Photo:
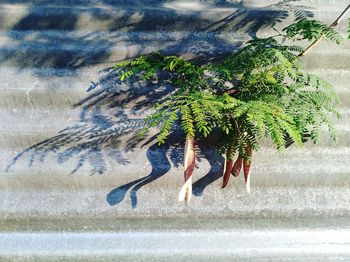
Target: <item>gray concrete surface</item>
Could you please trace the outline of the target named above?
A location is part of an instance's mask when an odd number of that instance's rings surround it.
[[[254,253],[256,259],[294,260],[293,253],[298,252],[299,260],[312,255],[313,260],[338,259],[349,257],[348,220],[350,213],[350,125],[349,90],[350,42],[346,41],[338,47],[324,40],[303,59],[308,70],[322,76],[335,86],[341,101],[339,108],[344,118],[335,122],[340,140],[335,144],[326,137],[317,145],[308,144],[302,148],[291,148],[280,153],[276,152],[267,140],[261,150],[255,154],[252,173],[252,195],[246,194],[242,177],[231,180],[227,188],[221,189],[221,171],[224,159],[213,150],[213,145],[198,144],[198,167],[195,171],[192,202],[187,206],[177,202],[177,194],[183,182],[182,171],[182,136],[174,134],[172,144],[159,147],[146,139],[142,142],[135,139],[136,132],[142,125],[142,119],[156,99],[170,90],[156,84],[149,86],[138,83],[119,84],[108,68],[118,61],[155,50],[176,54],[201,61],[220,57],[232,51],[252,36],[266,36],[272,32],[271,25],[281,28],[301,14],[315,17],[330,24],[347,5],[348,1],[207,1],[110,1],[106,0],[56,1],[3,1],[0,5],[0,197],[0,258],[5,261],[71,261],[104,259],[112,262],[115,256],[132,261],[136,259],[133,255],[144,254],[139,259],[178,260],[170,255],[183,255],[182,260],[219,259],[248,259]],[[197,238],[198,252],[192,254],[186,246]],[[345,36],[348,24],[344,19],[338,28]],[[226,245],[223,253],[215,253],[221,244]],[[129,238],[129,246],[123,247],[123,238]],[[287,250],[292,243],[306,243]],[[282,235],[288,236],[285,241],[280,242]],[[151,236],[158,241],[148,242]],[[172,246],[176,247],[172,254],[169,250]],[[87,92],[89,86],[97,87]],[[132,254],[133,246],[137,252]]]

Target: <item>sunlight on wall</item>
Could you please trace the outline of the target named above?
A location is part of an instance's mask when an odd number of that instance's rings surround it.
[[[0,8],[1,12],[0,16],[1,26],[4,29],[8,29],[12,27],[19,21],[25,17],[28,13],[30,8],[30,5],[23,4],[19,5],[14,4],[12,5],[4,4],[0,4]]]
[[[173,2],[168,2],[163,5],[166,8],[172,9],[180,11],[202,11],[211,7],[206,3],[201,2],[197,1],[171,1]]]

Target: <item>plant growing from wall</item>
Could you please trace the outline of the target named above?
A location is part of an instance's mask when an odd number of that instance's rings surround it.
[[[215,130],[219,131],[220,137],[219,149],[226,157],[223,179],[223,188],[228,184],[231,175],[238,176],[242,168],[248,192],[250,191],[250,170],[253,151],[259,150],[259,144],[262,138],[269,137],[278,150],[287,147],[293,143],[301,146],[308,138],[317,143],[324,125],[328,128],[330,136],[335,139],[335,131],[331,123],[332,116],[339,117],[336,107],[338,100],[332,86],[321,78],[305,71],[299,58],[306,53],[300,43],[304,40],[317,42],[323,37],[339,44],[342,38],[334,28],[316,20],[301,19],[271,37],[254,39],[246,43],[244,47],[228,56],[221,61],[198,65],[177,56],[166,56],[156,52],[119,63],[114,67],[120,72],[120,78],[123,82],[126,78],[135,77],[142,81],[150,81],[156,78],[161,78],[169,85],[174,86],[174,91],[154,107],[154,112],[145,118],[146,127],[141,131],[141,136],[152,127],[159,128],[158,143],[162,145],[178,123],[185,134],[184,172],[185,182],[179,193],[179,201],[189,201],[192,193],[192,176],[195,165],[195,148],[197,139],[204,139]]]

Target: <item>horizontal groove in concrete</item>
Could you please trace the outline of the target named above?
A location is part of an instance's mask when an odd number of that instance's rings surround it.
[[[39,16],[47,16],[53,14],[58,14],[67,13],[86,12],[94,14],[98,18],[110,18],[101,16],[104,14],[128,14],[128,12],[134,12],[138,11],[149,15],[156,15],[163,14],[163,18],[168,14],[180,13],[184,14],[203,13],[209,16],[213,13],[219,13],[232,12],[238,9],[244,11],[250,10],[255,11],[262,11],[261,16],[263,12],[276,11],[306,10],[317,13],[335,12],[340,10],[342,6],[346,7],[347,1],[343,0],[337,1],[337,5],[329,3],[331,1],[321,1],[323,5],[314,1],[310,1],[303,5],[301,0],[296,3],[281,3],[281,1],[263,1],[242,1],[242,3],[234,2],[226,2],[202,1],[193,1],[189,3],[185,1],[159,1],[114,1],[107,3],[103,0],[99,4],[89,1],[85,1],[85,4],[63,3],[59,1],[51,2],[36,2],[30,1],[26,3],[16,3],[14,0],[7,4],[5,0],[0,3],[1,12],[26,13],[30,11]],[[152,13],[147,11],[156,11]],[[124,11],[118,13],[117,11]],[[314,7],[320,7],[317,9]]]
[[[64,133],[68,142],[68,136],[83,136],[83,131],[84,127],[79,122],[75,122],[71,114],[63,114],[61,119],[54,119],[51,124],[46,124],[50,119],[55,118],[55,114],[51,117],[35,118],[36,121],[14,125],[4,125],[0,130],[0,145],[4,154],[8,157],[25,149],[49,139],[52,147],[54,145],[54,140],[60,141],[60,133],[59,132],[65,128],[69,128],[71,129]],[[90,139],[82,137],[75,144],[87,145],[95,140],[97,143],[111,136],[111,132],[115,132],[114,141],[120,141],[108,145],[108,143],[103,143],[102,151],[106,153],[114,149],[124,149],[120,146],[120,142],[124,140],[124,134],[133,137],[136,141],[138,132],[142,127],[143,124],[141,119],[138,119],[134,129],[127,129],[124,133],[118,134],[119,129],[117,124],[109,128],[104,128],[100,126],[90,124],[86,126],[86,130],[95,128],[97,132],[101,132],[100,136],[93,136],[89,131]],[[324,130],[321,136],[318,146],[321,148],[328,148],[335,149],[341,146],[345,147],[350,146],[350,126],[346,123],[343,124],[335,124],[334,126],[337,131],[337,140],[335,143],[329,135],[328,131]],[[72,147],[74,148],[74,142],[69,143],[67,142],[59,149],[63,150]],[[144,141],[137,144],[134,148],[140,148],[147,140]],[[271,146],[270,139],[262,143],[265,146]],[[311,142],[303,147],[312,150]],[[41,150],[34,150],[39,154]],[[53,147],[49,150],[53,152]],[[90,148],[94,147],[91,143]],[[46,149],[51,148],[48,145]],[[155,132],[151,132],[151,134],[155,134]]]
[[[45,190],[29,191],[23,190],[17,191],[11,190],[0,192],[2,200],[0,207],[0,216],[1,220],[26,218],[30,219],[44,219],[77,218],[81,217],[93,219],[106,217],[113,218],[141,218],[146,219],[152,217],[189,217],[193,216],[200,217],[228,217],[233,219],[284,218],[316,218],[345,217],[350,215],[350,192],[347,186],[330,186],[280,187],[276,186],[266,187],[254,186],[250,195],[245,191],[243,179],[226,189],[221,189],[218,182],[205,189],[202,196],[196,190],[189,205],[177,201],[178,191],[181,187],[180,178],[178,183],[170,185],[166,188],[149,186],[140,190],[117,194],[120,187],[117,183],[108,187],[102,187],[97,190],[80,190],[79,194],[76,190]]]
[[[152,188],[165,188],[173,182],[180,185],[182,180],[183,166],[182,157],[183,151],[182,147],[166,149],[155,146],[149,148],[135,148],[127,153],[121,148],[103,148],[99,155],[103,159],[96,163],[90,157],[83,166],[72,173],[76,169],[79,162],[79,157],[86,151],[73,155],[65,155],[63,149],[59,152],[47,152],[43,162],[39,151],[32,160],[33,152],[29,151],[13,163],[12,158],[16,156],[16,151],[1,150],[2,156],[0,178],[5,190],[7,186],[13,190],[20,188],[27,190],[44,188],[68,188],[73,184],[83,191],[85,186],[95,188],[95,185],[105,186],[114,181],[118,183],[126,183],[150,176],[154,177],[150,184]],[[267,188],[271,186],[344,186],[349,185],[350,181],[348,177],[350,174],[349,147],[330,147],[306,147],[298,149],[292,148],[281,153],[271,148],[265,147],[254,153],[254,160],[252,166],[252,186],[262,186]],[[195,182],[205,176],[207,176],[207,182],[213,180],[220,184],[223,170],[224,159],[213,150],[201,147],[197,152],[197,161],[198,169],[196,169],[193,178]],[[92,172],[100,169],[104,171],[101,175]],[[119,158],[115,157],[116,152],[119,151]],[[239,184],[244,185],[239,177]],[[4,172],[8,166],[8,172]],[[232,183],[237,180],[232,179]]]
[[[272,219],[268,218],[254,219],[233,219],[229,217],[218,218],[213,216],[201,217],[203,216],[195,216],[190,219],[186,216],[182,217],[174,218],[170,216],[156,217],[152,219],[134,218],[130,217],[120,218],[113,218],[107,217],[101,218],[63,217],[54,219],[52,218],[43,218],[39,220],[34,218],[25,217],[14,219],[0,219],[0,233],[8,232],[29,233],[56,233],[60,231],[67,233],[82,233],[86,232],[90,233],[95,232],[117,232],[124,233],[130,230],[147,233],[165,231],[171,233],[179,231],[184,232],[189,231],[194,233],[205,229],[207,232],[228,230],[230,232],[236,230],[239,232],[248,231],[282,231],[283,229],[287,231],[294,230],[299,231],[308,229],[316,231],[326,227],[330,230],[336,231],[342,229],[346,230],[350,227],[348,218],[344,217],[315,218],[311,220],[307,218],[297,218],[292,221],[290,219],[276,218]]]
[[[240,3],[237,1],[230,1],[217,2],[209,0],[201,1],[192,1],[191,5],[183,1],[162,1],[149,0],[143,1],[126,0],[116,1],[109,1],[103,0],[97,1],[85,0],[79,1],[65,0],[61,0],[53,2],[43,1],[13,1],[3,0],[0,4],[3,8],[7,8],[15,10],[21,10],[33,7],[37,7],[51,9],[59,8],[66,9],[102,9],[107,10],[120,9],[124,10],[133,9],[141,10],[156,9],[154,10],[161,9],[165,11],[175,10],[178,11],[189,11],[193,12],[198,11],[203,11],[205,7],[211,11],[222,10],[234,10],[238,8],[242,9],[246,8],[255,9],[253,8],[259,9],[286,8],[284,7],[298,8],[315,11],[313,12],[324,11],[325,6],[329,11],[338,10],[341,6],[345,6],[348,2],[345,0],[339,0],[301,1],[293,2],[285,4],[280,1],[268,0],[263,2],[258,0],[252,1],[243,1]],[[319,9],[315,9],[315,7],[319,7]]]
[[[350,258],[349,245],[350,239],[349,234],[350,230],[347,228],[334,230],[324,229],[319,230],[301,229],[296,231],[292,230],[256,230],[252,231],[235,229],[216,231],[190,231],[164,232],[160,231],[144,232],[93,232],[55,233],[51,232],[45,233],[38,232],[28,233],[24,232],[12,233],[0,233],[0,241],[2,248],[0,256],[31,256],[36,255],[40,257],[71,256],[78,258],[82,256],[99,256],[106,257],[115,255],[121,258],[133,257],[139,260],[158,257],[167,258],[173,261],[186,258],[230,259],[250,259],[273,256],[276,260],[289,258],[300,259],[308,257],[308,259],[333,257]]]
[[[46,114],[47,112],[56,110],[61,111],[81,112],[85,109],[84,105],[79,105],[80,102],[94,93],[95,92],[87,93],[86,90],[86,86],[78,82],[71,85],[64,83],[53,84],[47,83],[43,83],[36,85],[39,87],[14,88],[8,89],[3,87],[0,102],[0,107],[2,111],[1,115],[6,116],[7,113],[9,117],[20,113],[34,115]],[[147,99],[140,91],[140,96],[136,97],[132,99],[134,92],[120,91],[122,92],[115,92],[115,102],[112,107],[111,111],[117,111],[122,108],[127,111],[136,113],[138,111],[148,110],[151,106],[147,104]],[[332,83],[332,85],[336,87],[336,92],[339,97],[339,104],[337,109],[345,114],[349,108],[350,94],[350,89],[345,84],[343,87]],[[143,108],[135,103],[145,104]],[[30,112],[22,112],[25,110],[30,110]],[[110,101],[112,105],[113,100]],[[106,100],[105,105],[108,104]],[[95,97],[97,100],[98,96]]]
[[[202,30],[210,26],[219,19],[225,19],[238,10],[235,8],[217,9],[210,6],[199,11],[188,9],[184,12],[162,7],[154,5],[146,8],[134,7],[132,5],[125,7],[108,7],[104,8],[94,7],[87,8],[83,7],[71,7],[23,6],[16,7],[12,6],[3,6],[2,11],[0,15],[12,19],[6,19],[7,23],[3,24],[0,28],[3,29],[16,28],[22,30],[27,30],[34,29],[39,31],[49,28],[60,30],[62,29],[71,31],[77,29],[84,30],[125,30],[129,28],[139,28],[144,31],[156,30],[166,26],[168,31],[185,30],[192,30],[202,28]],[[283,10],[260,10],[248,9],[257,17],[269,17],[273,14],[277,14],[286,18],[288,11]],[[28,25],[22,21],[34,19],[40,21],[50,21],[50,23],[40,23]],[[65,23],[57,23],[57,19],[65,17],[69,24]]]
[[[82,53],[89,52],[99,53],[104,52],[112,53],[117,52],[121,52],[126,45],[130,45],[130,50],[134,46],[135,48],[143,46],[150,50],[154,47],[161,45],[169,46],[176,46],[175,41],[183,41],[183,44],[194,45],[205,41],[210,48],[220,50],[219,44],[222,43],[221,49],[226,51],[227,53],[235,51],[235,46],[239,45],[244,42],[252,38],[235,33],[206,33],[194,32],[188,33],[184,32],[168,33],[170,32],[144,33],[115,33],[111,35],[98,33],[94,36],[80,37],[75,35],[71,36],[67,36],[64,32],[59,34],[50,34],[32,35],[33,39],[19,39],[7,37],[0,37],[2,41],[0,47],[1,55],[4,56],[12,54],[17,56],[21,53],[34,53],[31,55],[48,52],[51,52],[53,56],[57,53],[74,53],[78,52]],[[312,54],[317,54],[326,56],[337,55],[342,52],[350,49],[345,40],[344,45],[339,47],[335,44],[325,42],[319,45],[316,50]],[[179,51],[175,47],[172,49]],[[65,38],[61,38],[62,34]]]

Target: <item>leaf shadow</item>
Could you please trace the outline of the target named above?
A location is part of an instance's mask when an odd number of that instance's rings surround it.
[[[260,8],[249,8],[244,1],[200,1],[216,8],[229,8],[236,9],[224,17],[208,21],[200,20],[202,13],[195,11],[187,12],[177,9],[165,8],[165,4],[173,1],[159,0],[145,1],[155,8],[136,9],[137,6],[145,4],[141,1],[122,1],[100,0],[105,8],[94,7],[86,10],[81,5],[89,4],[94,5],[94,1],[77,0],[73,9],[69,10],[54,6],[47,10],[47,4],[53,4],[48,0],[29,1],[25,0],[15,0],[10,3],[28,3],[27,13],[6,32],[12,45],[0,49],[0,63],[10,62],[20,69],[32,68],[39,77],[64,76],[74,75],[78,69],[98,64],[112,57],[113,49],[122,44],[126,46],[137,46],[134,52],[127,53],[123,59],[152,51],[149,47],[157,43],[156,47],[165,54],[180,55],[186,53],[193,55],[193,61],[200,63],[219,59],[242,45],[242,40],[229,41],[223,40],[221,33],[242,32],[254,38],[260,29],[273,26],[286,18],[291,11],[298,20],[304,16],[312,17],[313,13],[303,6],[289,5],[294,1],[288,0],[278,1],[276,4]],[[162,102],[163,98],[172,92],[174,88],[161,80],[148,84],[138,81],[134,77],[122,83],[117,80],[118,72],[111,67],[100,71],[100,79],[87,87],[88,95],[73,105],[75,109],[80,110],[80,117],[77,123],[64,128],[56,135],[28,147],[14,157],[7,166],[7,171],[12,170],[20,160],[27,161],[28,167],[32,167],[36,163],[44,163],[50,155],[54,157],[57,164],[63,165],[70,161],[76,161],[69,174],[76,174],[88,163],[91,167],[90,174],[104,174],[107,169],[107,160],[111,160],[122,167],[131,163],[125,153],[139,146],[143,142],[136,139],[128,139],[125,147],[125,140],[144,126],[144,117],[152,105]],[[182,154],[181,141],[174,141],[182,136],[174,132],[175,138],[160,147],[152,145],[147,149],[146,156],[152,167],[151,172],[145,176],[114,189],[107,194],[106,200],[112,207],[125,199],[126,194],[130,190],[131,207],[135,208],[138,204],[137,191],[167,174],[172,166],[177,167],[181,166]],[[201,196],[207,186],[221,177],[223,164],[223,158],[213,149],[204,146],[198,155],[208,160],[210,165],[209,172],[193,184],[193,195]],[[86,33],[79,32],[79,20],[86,14],[97,22],[108,22],[109,27],[103,32],[96,30]],[[123,17],[113,12],[120,7],[125,9]],[[179,29],[189,28],[186,34],[177,37]],[[153,33],[154,41],[148,40],[149,32]],[[60,19],[66,10],[65,20]],[[135,16],[141,19],[130,22]],[[60,32],[68,32],[63,38]]]
[[[282,0],[259,7],[249,7],[249,1],[227,1],[223,0],[205,1],[196,1],[187,4],[187,9],[180,3],[168,0],[152,0],[144,1],[78,0],[72,1],[69,7],[65,1],[35,0],[37,1],[22,0],[6,1],[2,3],[19,4],[25,4],[26,12],[12,24],[3,28],[9,39],[0,50],[0,63],[9,63],[15,65],[18,70],[31,68],[37,76],[44,78],[54,76],[61,77],[75,75],[80,68],[99,64],[105,61],[115,61],[113,54],[116,49],[120,50],[117,60],[122,60],[153,51],[160,50],[167,54],[190,54],[201,60],[208,58],[221,57],[243,44],[243,40],[226,41],[222,33],[241,32],[255,38],[260,29],[273,26],[287,18],[288,14],[293,13],[296,19],[314,16],[309,7],[295,4],[296,0]],[[218,17],[211,18],[203,16],[204,10],[216,10],[224,10],[218,13]],[[82,28],[82,21],[88,20],[87,26]]]

